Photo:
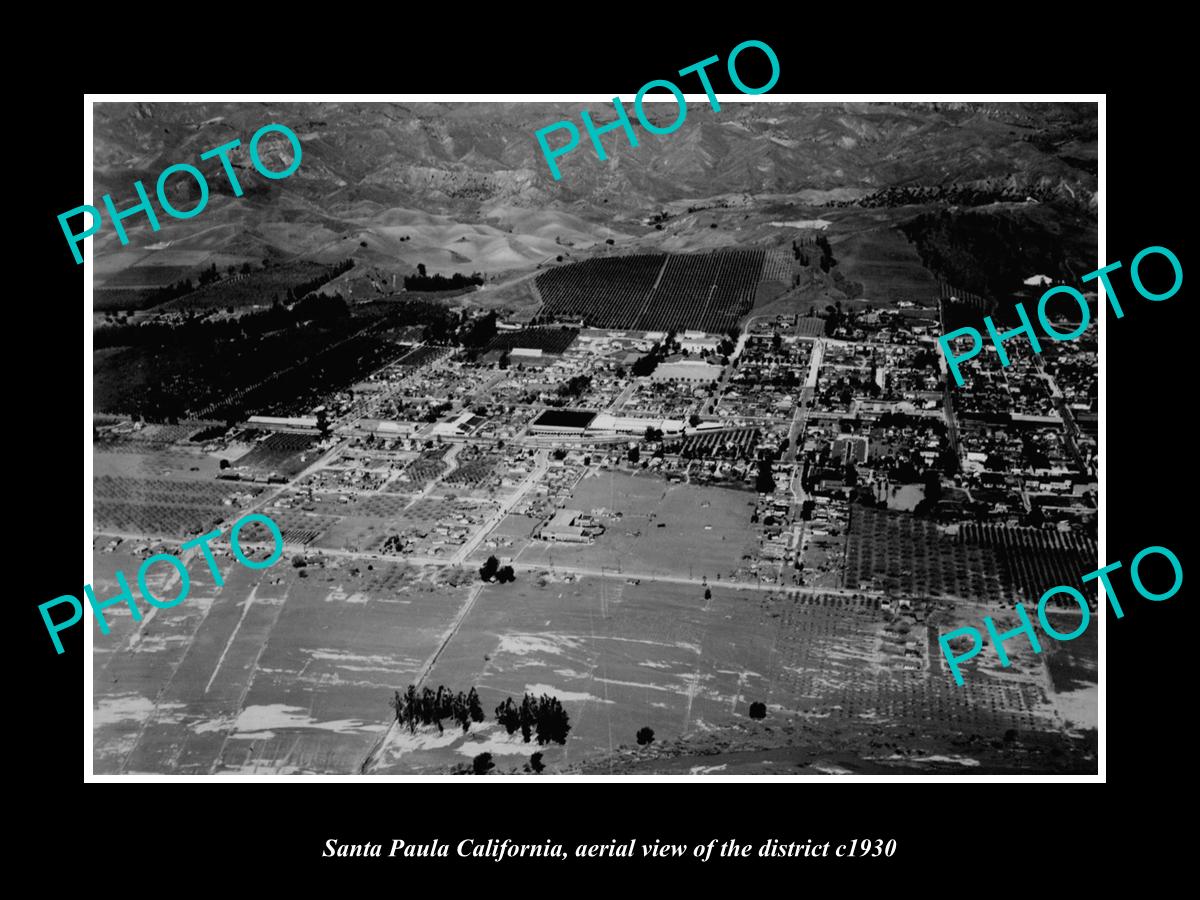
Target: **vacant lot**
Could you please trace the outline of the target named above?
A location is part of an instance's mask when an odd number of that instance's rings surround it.
[[[758,535],[750,520],[753,510],[753,495],[729,489],[667,484],[651,477],[604,471],[580,482],[564,505],[587,512],[598,509],[606,530],[592,545],[584,545],[533,541],[517,558],[522,563],[584,568],[598,571],[600,567],[623,572],[660,575],[677,575],[728,579],[743,564],[742,555],[758,553]]]
[[[226,584],[217,590],[202,561],[192,564],[192,594],[179,606],[147,616],[139,631],[122,605],[109,611],[113,634],[94,636],[95,771],[205,774],[219,771],[322,772],[355,772],[391,716],[386,702],[393,687],[407,685],[439,643],[466,593],[464,589],[436,588],[401,564],[376,563],[352,576],[347,568],[293,570],[289,558],[268,570],[254,571],[235,565],[224,551],[217,553]],[[117,593],[112,571],[134,572],[141,560],[119,553],[95,555],[95,585],[100,598]]]

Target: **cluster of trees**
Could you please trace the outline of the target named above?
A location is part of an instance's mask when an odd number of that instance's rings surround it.
[[[946,428],[945,421],[940,417],[927,417],[911,415],[903,412],[887,411],[880,416],[876,423],[881,427],[931,429],[940,434],[946,434]]]
[[[465,321],[456,332],[456,342],[467,348],[480,348],[485,346],[493,340],[497,333],[497,315],[494,311],[486,315]]]
[[[296,302],[291,306],[290,310],[295,321],[309,321],[326,320],[350,316],[350,309],[342,296],[336,292],[332,294],[311,294]]]
[[[736,385],[756,386],[761,385],[788,388],[794,388],[802,383],[801,377],[791,368],[777,370],[771,374],[761,375],[739,374],[734,381]]]
[[[935,468],[931,467],[924,470],[922,474],[922,480],[924,491],[924,496],[914,509],[914,515],[921,516],[932,515],[935,511],[938,503],[942,497],[942,488],[940,472]]]
[[[549,743],[565,744],[570,728],[569,717],[557,698],[544,694],[538,698],[526,693],[519,707],[510,696],[494,710],[496,719],[510,736],[520,729],[524,742],[528,743],[534,736],[540,746]]]
[[[474,757],[472,763],[472,775],[486,775],[495,767],[492,754],[488,752],[483,752]]]
[[[539,751],[532,754],[529,762],[525,764],[524,769],[527,773],[540,774],[545,768],[543,761],[543,753]]]
[[[198,287],[206,285],[220,280],[220,275],[214,262],[207,268],[201,270],[198,279]]]
[[[187,277],[151,292],[147,296],[149,306],[159,305],[187,294],[200,287],[218,280],[220,276],[214,262],[208,269],[202,269],[195,284]],[[246,263],[243,267],[243,272],[251,271],[250,264]]]
[[[671,332],[665,341],[655,344],[648,353],[634,362],[631,367],[631,374],[635,377],[642,377],[650,375],[657,367],[659,363],[668,353],[675,333]]]
[[[433,423],[438,421],[445,413],[450,411],[453,407],[453,403],[449,401],[430,405],[421,416],[421,420],[428,423]]]
[[[435,692],[426,686],[419,694],[415,686],[410,685],[405,693],[395,692],[389,704],[395,711],[396,719],[414,733],[419,725],[435,725],[442,733],[444,720],[454,721],[467,733],[471,724],[484,722],[486,718],[475,688],[466,693],[454,693],[444,686],[439,686]],[[552,743],[565,744],[570,729],[569,716],[557,698],[544,694],[539,697],[526,693],[519,706],[509,697],[495,708],[495,718],[510,736],[520,729],[525,743],[535,739],[540,746]],[[531,758],[531,764],[535,771],[541,771],[541,753]]]
[[[487,775],[495,766],[492,753],[484,752],[473,757],[470,773],[474,775]],[[531,755],[530,760],[522,767],[527,774],[539,774],[545,769],[542,752],[536,752]]]
[[[336,293],[332,295],[320,294],[306,298],[289,307],[277,302],[265,311],[248,312],[235,319],[209,320],[197,315],[178,322],[153,321],[148,323],[105,326],[94,331],[94,347],[142,346],[185,347],[207,346],[229,341],[256,341],[264,335],[297,326],[304,321],[342,319],[348,317],[349,309],[343,297]],[[435,308],[418,310],[414,309],[398,310],[387,318],[420,322],[433,318],[446,311]]]
[[[418,264],[418,274],[405,276],[404,281],[405,290],[414,291],[440,291],[455,290],[485,283],[481,273],[473,273],[469,276],[456,273],[449,277],[438,274],[427,275],[425,265]]]
[[[511,565],[501,567],[498,559],[494,556],[489,556],[485,563],[479,570],[481,580],[488,582],[495,581],[502,584],[515,581],[515,572]]]
[[[592,380],[590,376],[586,375],[578,375],[572,377],[567,381],[560,384],[557,389],[557,394],[562,397],[575,397],[579,396],[589,388]]]
[[[138,325],[124,324],[94,329],[94,348],[123,348],[121,353],[107,354],[95,364],[97,410],[125,413],[161,422],[204,410],[204,417],[232,421],[249,411],[280,415],[289,413],[268,410],[308,408],[394,358],[398,351],[395,342],[375,335],[383,329],[422,325],[427,333],[450,335],[463,319],[458,312],[431,301],[356,303],[346,316],[346,302],[335,296],[307,298],[290,308],[280,303],[265,310],[217,320],[200,313]]]
[[[148,305],[152,306],[162,304],[192,292],[195,288],[192,282],[188,277],[148,293]]]
[[[756,488],[757,492],[765,494],[770,494],[775,491],[776,485],[772,470],[773,460],[768,456],[759,460],[758,471],[756,477]]]
[[[418,725],[436,725],[440,734],[443,730],[442,720],[451,720],[460,725],[464,733],[468,731],[471,723],[482,723],[486,717],[474,687],[466,694],[460,691],[456,695],[443,686],[439,686],[436,692],[427,687],[419,694],[414,686],[410,685],[404,695],[396,691],[389,705],[394,709],[397,721],[407,726],[414,734]]]
[[[642,377],[650,375],[657,367],[661,357],[658,351],[660,345],[656,345],[651,351],[634,362],[631,367],[631,374],[636,377]]]
[[[815,242],[816,246],[821,250],[821,256],[818,264],[822,271],[828,273],[833,266],[837,265],[837,261],[834,259],[830,243],[824,235],[817,235]]]
[[[158,289],[148,294],[149,306],[156,306],[178,298],[220,280],[221,275],[214,262],[209,267],[201,269],[194,283],[191,278],[185,278]],[[323,273],[310,280],[289,288],[286,294],[286,302],[291,303],[307,294],[353,267],[354,262],[351,258],[330,267]],[[244,262],[240,269],[241,274],[251,274],[255,268],[248,262]],[[240,271],[233,266],[229,266],[226,271],[227,277],[231,277]],[[270,260],[263,260],[263,267],[267,268]]]
[[[323,272],[313,278],[295,285],[287,290],[285,302],[290,304],[298,300],[352,268],[354,264],[354,259],[346,259],[329,267]]]
[[[844,318],[841,308],[841,304],[839,300],[835,305],[827,305],[825,318],[824,331],[826,337],[833,337],[836,330],[842,323]]]

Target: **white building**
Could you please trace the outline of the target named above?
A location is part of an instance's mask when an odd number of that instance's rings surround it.
[[[685,424],[683,420],[621,416],[614,416],[604,412],[595,417],[587,428],[588,433],[611,433],[643,436],[648,427],[659,429],[666,435],[682,433]]]
[[[722,338],[707,335],[703,332],[695,331],[686,331],[678,340],[681,348],[693,354],[698,354],[706,351],[715,352]]]
[[[318,419],[314,417],[274,417],[254,415],[249,417],[248,424],[259,429],[285,431],[293,430],[304,431],[315,431],[318,427]]]

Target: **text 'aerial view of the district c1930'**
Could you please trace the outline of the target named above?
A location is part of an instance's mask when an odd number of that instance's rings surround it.
[[[1098,110],[1095,103],[736,103],[715,112],[698,102],[672,135],[606,133],[606,161],[582,141],[553,180],[534,132],[589,108],[598,126],[615,118],[603,103],[96,103],[93,192],[124,208],[170,164],[195,163],[212,192],[202,215],[151,228],[144,213],[127,218],[128,246],[108,227],[93,237],[93,586],[98,599],[120,594],[116,576],[211,530],[219,584],[197,549],[183,551],[192,582],[187,600],[171,608],[108,606],[109,635],[93,628],[93,767],[98,774],[641,775],[938,775],[1095,773],[1097,765],[1097,624],[1073,641],[1009,639],[1004,667],[989,644],[953,678],[938,637],[991,615],[1002,631],[1019,625],[1013,608],[1097,568],[1097,312],[1078,341],[1007,341],[1007,368],[989,343],[954,385],[936,338],[990,314],[1006,329],[1018,324],[1012,306],[1097,269]],[[269,515],[283,533],[283,558],[265,570],[238,563],[229,542],[230,525],[249,512]],[[248,137],[266,123],[284,123],[302,143],[302,163],[287,179],[263,179],[248,154]],[[256,148],[269,170],[286,169],[292,144],[272,132]],[[237,139],[229,160],[244,193],[236,197],[219,160],[199,153]],[[168,182],[176,209],[197,204],[195,180]],[[1068,599],[1048,615],[1066,633],[1081,611]],[[171,598],[171,566],[151,569],[148,587]],[[261,561],[271,549],[245,530],[248,552]],[[648,104],[649,116],[674,119],[675,104]]]

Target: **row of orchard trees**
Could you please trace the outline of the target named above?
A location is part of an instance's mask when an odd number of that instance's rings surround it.
[[[485,721],[486,717],[475,688],[464,694],[461,690],[456,694],[444,686],[439,686],[436,692],[428,687],[419,692],[411,684],[403,695],[397,690],[390,702],[397,720],[414,734],[418,726],[435,725],[440,733],[444,731],[443,721],[453,721],[467,733],[471,724]],[[527,693],[518,707],[510,696],[495,708],[495,720],[503,725],[509,735],[520,730],[526,744],[535,737],[539,745],[554,743],[565,744],[570,729],[569,716],[558,699],[545,694],[535,697]]]

